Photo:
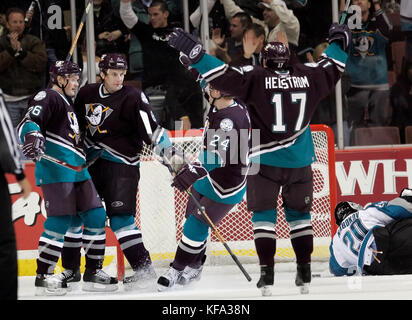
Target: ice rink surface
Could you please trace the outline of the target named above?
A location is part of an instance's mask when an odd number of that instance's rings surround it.
[[[250,301],[297,300],[333,300],[337,301],[348,300],[412,300],[412,275],[380,276],[374,276],[332,277],[327,270],[326,264],[319,263],[313,265],[312,270],[313,275],[309,294],[301,294],[294,284],[295,273],[293,264],[276,264],[275,281],[271,296],[263,297],[256,286],[259,276],[258,265],[245,265],[245,268],[252,277],[252,281],[248,282],[244,276],[235,265],[223,266],[205,266],[200,280],[184,287],[177,286],[166,292],[158,292],[155,283],[153,287],[142,290],[125,291],[121,282],[117,291],[108,293],[92,293],[83,291],[79,288],[68,293],[64,296],[59,297],[43,296],[35,296],[34,277],[19,277],[19,300],[94,300],[105,301],[110,300],[159,301],[160,305],[169,306],[169,301],[178,302],[180,306],[185,301],[209,301],[225,303],[225,301],[235,301],[241,304]],[[164,273],[166,269],[156,269],[158,276]],[[109,268],[105,271],[112,275],[116,274]]]

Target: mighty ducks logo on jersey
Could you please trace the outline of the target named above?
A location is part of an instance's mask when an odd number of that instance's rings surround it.
[[[92,135],[94,135],[97,130],[100,133],[107,133],[107,130],[103,130],[100,128],[113,111],[112,109],[103,105],[99,103],[93,103],[91,104],[87,104],[85,105],[86,109],[86,116],[85,116],[88,122],[88,126],[87,127]]]
[[[75,113],[73,112],[68,112],[68,117],[70,125],[70,127],[73,131],[73,134],[69,133],[69,137],[70,137],[76,141],[76,145],[79,141],[80,137],[80,133],[78,121]]]
[[[354,50],[355,48],[354,56],[359,55],[363,58],[366,56],[370,56],[375,55],[373,48],[374,43],[375,39],[373,37],[365,35],[362,35],[352,40],[354,44]]]

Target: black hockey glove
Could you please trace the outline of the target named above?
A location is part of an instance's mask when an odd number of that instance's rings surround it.
[[[45,151],[45,139],[43,135],[39,132],[37,131],[33,131],[28,133],[23,137],[25,141],[22,150],[23,154],[29,159],[34,160],[39,160],[42,154],[43,155]]]
[[[351,41],[351,32],[349,28],[346,24],[343,24],[333,23],[330,28],[329,31],[328,42],[331,43],[336,40],[341,42],[342,46],[342,50],[347,51]]]
[[[192,64],[196,63],[202,58],[205,53],[203,46],[200,40],[194,36],[186,32],[180,28],[174,28],[172,33],[169,36],[168,44],[172,47],[180,51],[187,56],[191,63]]]
[[[173,180],[172,186],[177,188],[178,190],[183,191],[187,190],[193,183],[207,175],[207,171],[200,162],[196,162],[184,165],[182,169],[178,173]]]

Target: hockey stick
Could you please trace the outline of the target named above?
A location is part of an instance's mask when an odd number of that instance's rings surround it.
[[[204,207],[201,205],[191,192],[190,190],[185,190],[185,191],[193,201],[198,209],[206,219],[208,221],[209,225],[213,231],[230,255],[236,264],[242,272],[248,281],[252,280],[250,276],[231,249],[227,244],[225,240],[221,235],[214,224],[210,218],[207,214]],[[177,174],[171,165],[169,161],[164,155],[163,151],[164,150],[160,151],[160,155],[163,159],[163,161],[170,173],[174,176]]]
[[[63,167],[70,169],[74,171],[79,172],[89,167],[100,157],[104,150],[100,150],[96,156],[92,159],[88,161],[81,165],[76,166],[74,165],[69,164],[66,162],[46,154],[41,154],[37,160],[39,162],[42,158],[57,164]],[[22,149],[24,145],[19,145],[19,148]]]
[[[81,32],[86,20],[88,12],[92,6],[93,0],[89,0],[87,4],[84,12],[82,16],[81,21],[79,25],[78,29],[74,38],[72,42],[72,45],[70,50],[66,58],[66,61],[69,61],[71,58],[75,49],[78,40]]]
[[[97,156],[81,165],[75,166],[56,158],[46,154],[41,155],[39,160],[42,158],[57,164],[66,168],[68,168],[74,171],[79,172],[89,167],[100,157],[103,152],[103,150],[101,150],[97,155]]]

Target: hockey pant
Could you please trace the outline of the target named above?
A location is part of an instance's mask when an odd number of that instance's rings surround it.
[[[65,233],[69,231],[76,236],[75,241],[69,245],[73,246],[77,246],[79,242],[78,234],[82,224],[84,224],[84,229],[82,236],[86,252],[89,257],[89,267],[94,269],[99,268],[102,264],[104,257],[106,236],[105,231],[105,211],[103,207],[99,207],[74,215],[70,215],[54,216],[48,217],[44,223],[44,231],[39,240],[39,257],[37,260],[37,274],[52,274],[62,251]]]

